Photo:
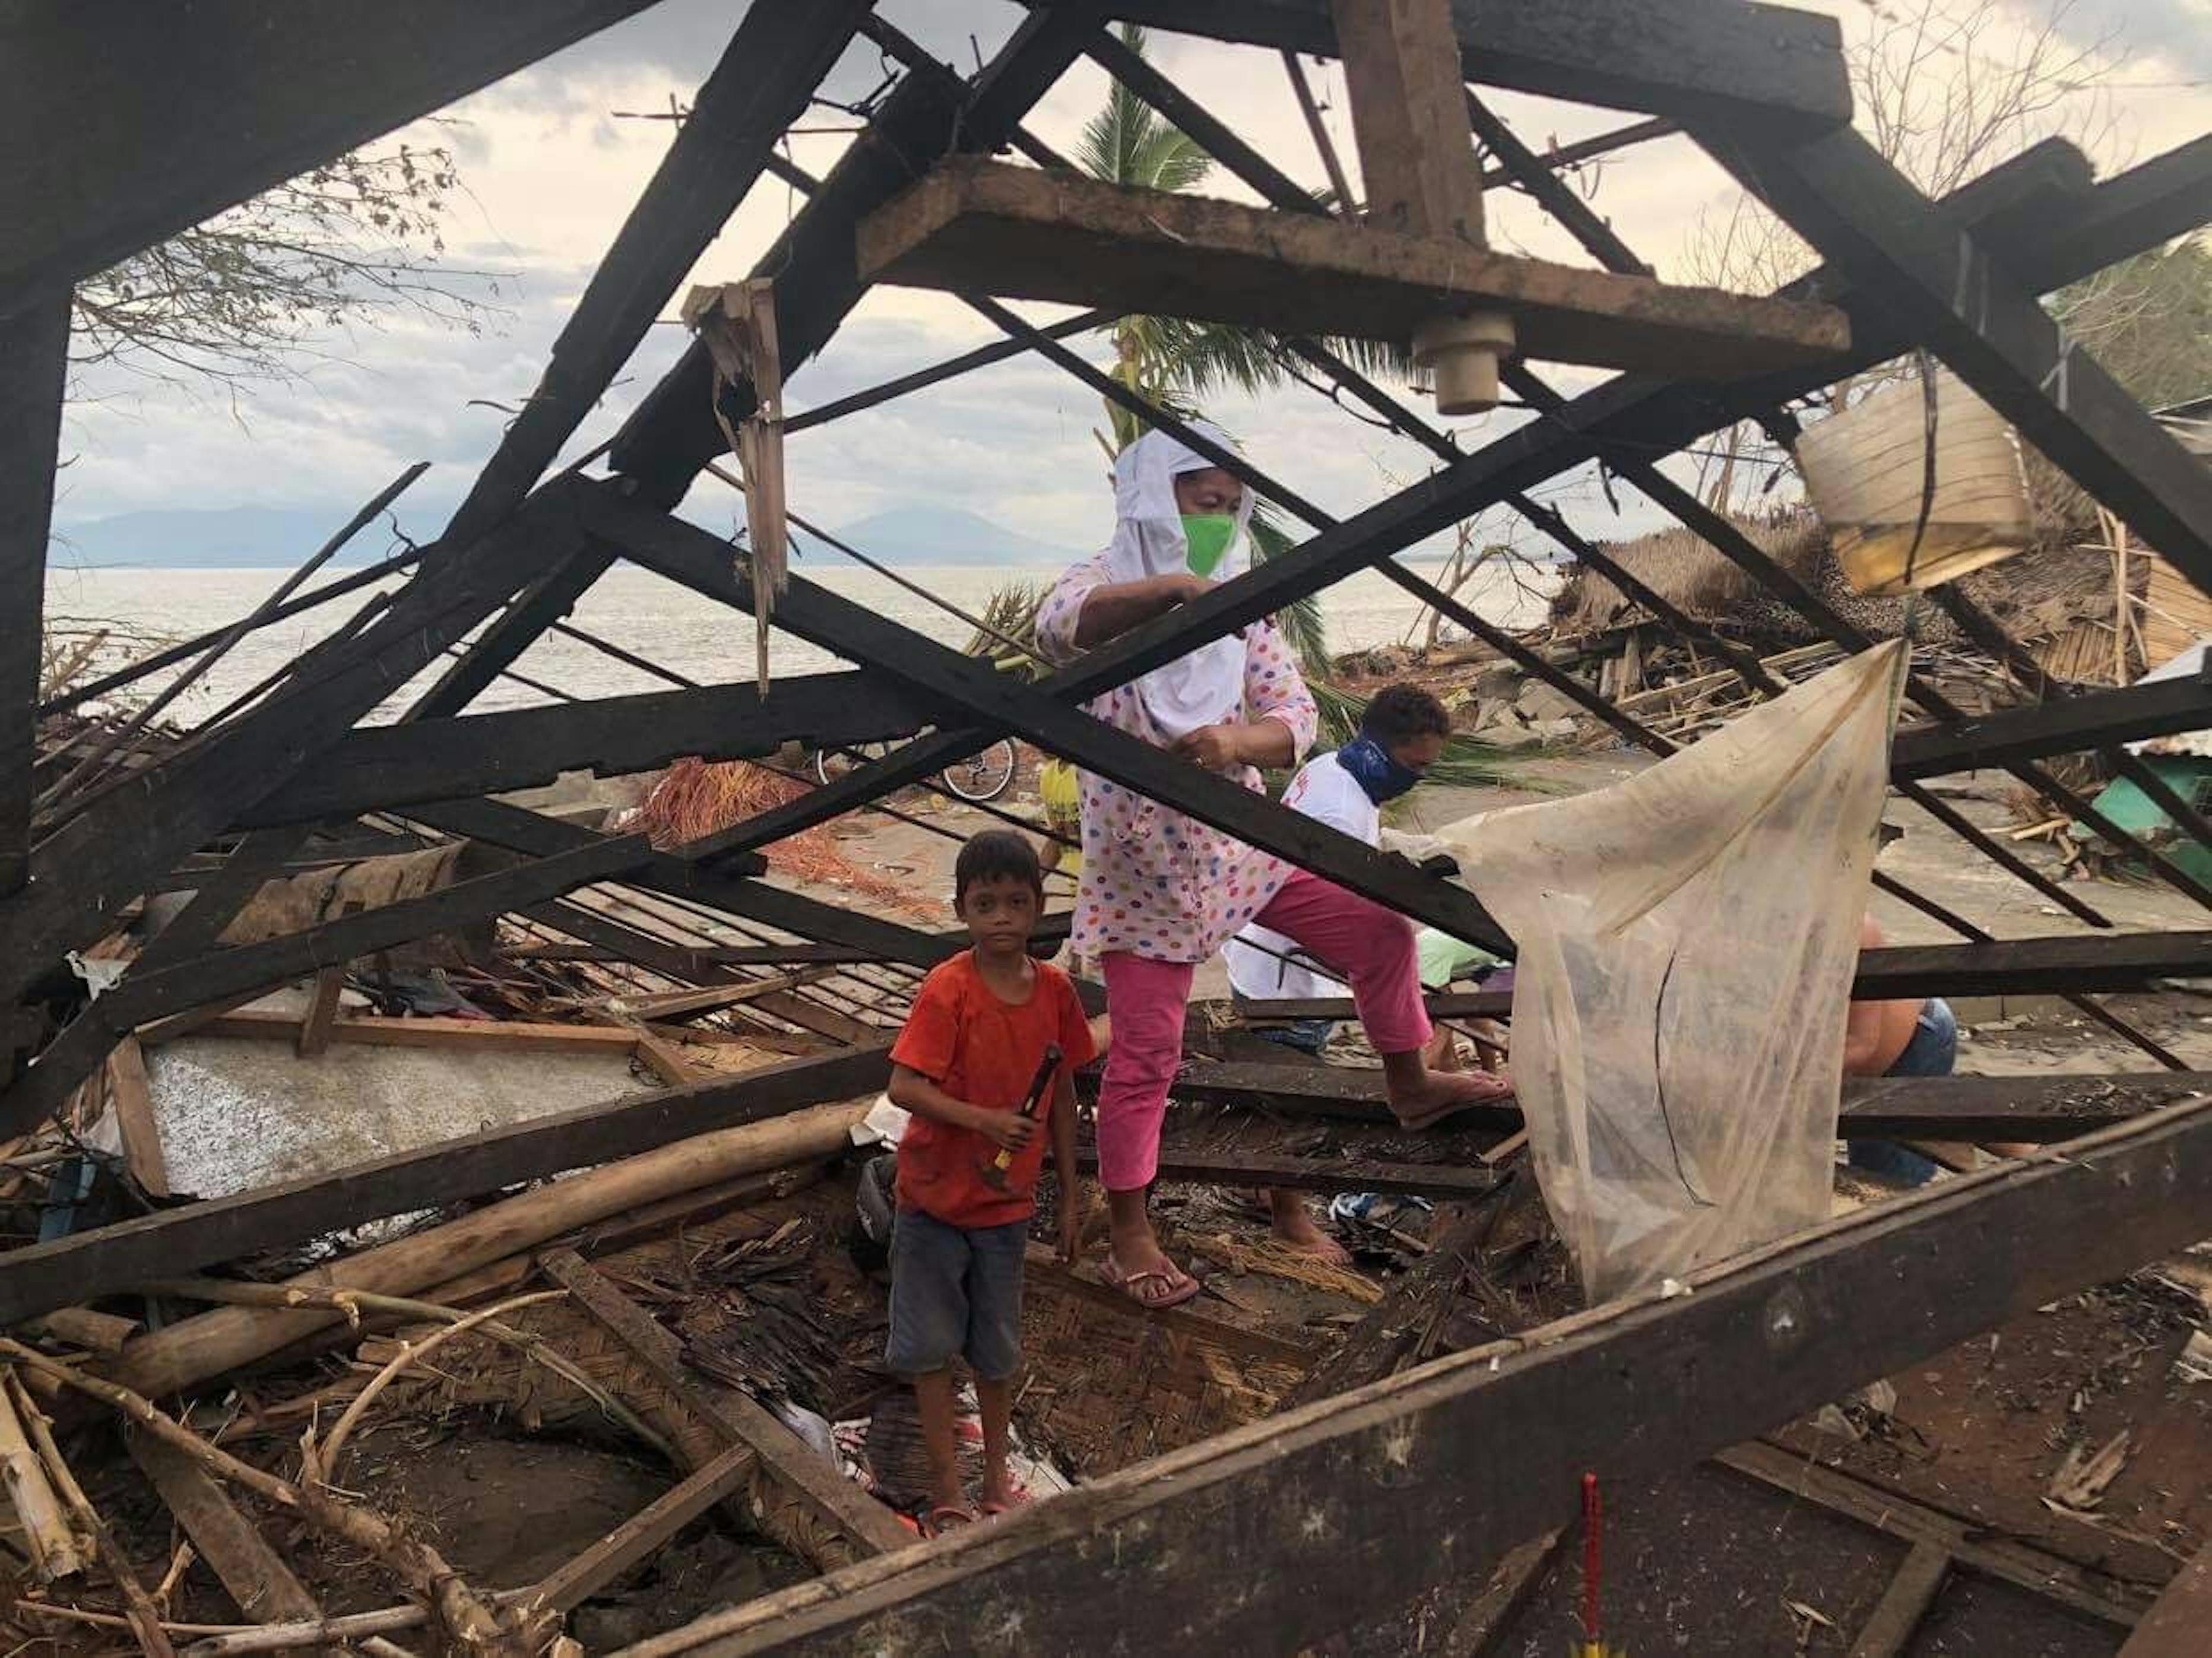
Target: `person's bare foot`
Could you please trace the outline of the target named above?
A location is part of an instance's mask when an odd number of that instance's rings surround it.
[[[1351,1254],[1340,1242],[1319,1228],[1301,1194],[1294,1190],[1276,1187],[1267,1192],[1273,1235],[1293,1248],[1330,1265],[1349,1266]]]
[[[1392,1078],[1389,1091],[1389,1104],[1401,1127],[1412,1130],[1425,1129],[1466,1108],[1511,1097],[1513,1090],[1510,1078],[1504,1074],[1477,1071],[1448,1073],[1423,1069],[1419,1080]]]

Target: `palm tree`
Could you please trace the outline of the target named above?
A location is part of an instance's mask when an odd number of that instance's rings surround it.
[[[1119,319],[1111,331],[1115,358],[1109,372],[1129,389],[1182,419],[1197,416],[1203,398],[1228,389],[1250,393],[1279,386],[1286,377],[1275,337],[1263,331],[1176,318],[1133,316]],[[1214,161],[1196,143],[1119,82],[1113,82],[1106,104],[1085,126],[1073,158],[1091,177],[1124,186],[1172,191],[1194,190],[1209,176]],[[1332,667],[1319,599],[1310,597],[1291,605],[1275,618],[1310,679],[1325,679]],[[1249,527],[1254,558],[1263,562],[1295,544],[1295,538],[1269,502],[1255,501]],[[1139,416],[1108,400],[1107,428],[1096,434],[1110,460],[1146,429]],[[1371,342],[1338,342],[1339,348],[1370,366],[1388,367],[1389,353]],[[1140,27],[1121,24],[1121,40],[1132,52],[1144,57],[1147,36]]]

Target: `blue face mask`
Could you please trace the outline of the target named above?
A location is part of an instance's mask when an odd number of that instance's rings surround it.
[[[1337,757],[1340,767],[1353,778],[1371,802],[1378,805],[1407,793],[1421,780],[1420,774],[1396,762],[1374,738],[1363,732],[1338,750]]]

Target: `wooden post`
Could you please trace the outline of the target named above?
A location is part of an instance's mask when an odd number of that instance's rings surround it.
[[[129,1451],[202,1558],[209,1563],[246,1620],[263,1624],[318,1619],[322,1609],[273,1548],[203,1467],[173,1444],[136,1430],[128,1435]]]
[[[43,655],[43,589],[71,307],[65,294],[0,320],[0,592],[6,593],[5,620],[0,620],[0,897],[21,889],[27,872],[36,726]]]
[[[347,975],[345,964],[341,962],[325,966],[317,973],[309,1005],[299,1026],[296,1051],[302,1059],[318,1056],[328,1047],[337,1019]],[[341,917],[356,913],[362,908],[360,901],[349,899],[343,902],[337,913]]]
[[[1334,0],[1333,9],[1362,167],[1368,222],[1403,234],[1455,238],[1478,248],[1486,246],[1480,168],[1468,137],[1461,57],[1449,0]],[[1516,343],[1511,319],[1500,312],[1428,319],[1413,331],[1414,360],[1432,372],[1439,413],[1452,416],[1486,411],[1498,401],[1498,361]]]
[[[150,1099],[149,1082],[141,1047],[135,1036],[125,1036],[116,1046],[107,1059],[108,1090],[117,1121],[127,1169],[142,1190],[150,1198],[165,1199],[171,1195],[165,1156]]]

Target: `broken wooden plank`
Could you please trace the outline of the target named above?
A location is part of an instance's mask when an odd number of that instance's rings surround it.
[[[804,987],[829,975],[828,968],[816,968],[691,991],[624,993],[608,999],[604,1005],[607,1011],[625,1017],[666,1021],[738,1005]]]
[[[2145,1614],[2119,1652],[2117,1658],[2201,1658],[2212,1625],[2212,1545],[2207,1545],[2185,1566]]]
[[[1216,1152],[1176,1146],[1170,1141],[1160,1147],[1158,1179],[1234,1187],[1272,1187],[1322,1193],[1376,1192],[1459,1200],[1486,1195],[1498,1185],[1500,1177],[1490,1170],[1444,1163],[1417,1163],[1226,1151]],[[1085,1173],[1096,1174],[1096,1148],[1087,1145],[1078,1148],[1079,1164]]]
[[[202,1558],[215,1572],[245,1620],[259,1625],[320,1619],[323,1610],[263,1535],[200,1464],[166,1441],[135,1430],[126,1435],[129,1451]]]
[[[718,1426],[734,1442],[748,1448],[778,1485],[804,1503],[819,1519],[869,1554],[884,1554],[903,1549],[915,1540],[888,1508],[867,1495],[747,1394],[703,1382],[684,1366],[681,1340],[653,1320],[612,1283],[570,1248],[545,1251],[538,1259],[548,1273],[569,1290],[583,1309],[626,1346],[686,1408]]]
[[[1473,1349],[1122,1471],[1041,1505],[1018,1524],[945,1539],[897,1565],[855,1567],[696,1625],[666,1650],[811,1653],[963,1645],[1018,1616],[1021,1650],[1080,1649],[1106,1618],[1130,1647],[1227,1643],[1258,1626],[1286,1651],[1407,1601],[1431,1584],[1470,1573],[1517,1541],[1570,1520],[1586,1469],[1618,1484],[1666,1473],[2055,1297],[2154,1259],[2196,1238],[2212,1196],[2212,1101],[2094,1135],[2066,1158],[1967,1177],[1845,1217],[1690,1278],[1691,1294],[1658,1293],[1575,1315],[1521,1337]],[[1225,1539],[1235,1551],[1241,1593],[1218,1594]]]
[[[1851,102],[1836,22],[1801,8],[1710,0],[1644,0],[1628,7],[1604,0],[1455,0],[1452,8],[1466,79],[1478,83],[1644,112],[1747,122],[1756,127],[1820,127],[1850,119]],[[1324,57],[1338,55],[1334,0],[1116,0],[1111,15],[1164,29]]]
[[[338,1015],[340,999],[346,983],[346,971],[342,966],[324,967],[316,975],[308,1008],[299,1023],[295,1051],[304,1059],[319,1055],[328,1047]]]
[[[550,782],[563,772],[583,769],[610,776],[650,770],[685,755],[716,761],[767,756],[788,740],[819,746],[882,741],[909,736],[937,717],[904,687],[851,670],[785,678],[764,698],[753,685],[708,686],[356,729],[331,746],[312,768],[240,815],[245,827],[310,822],[375,810],[512,791]]]
[[[1488,1658],[1501,1649],[1499,1643],[1543,1582],[1569,1532],[1563,1528],[1515,1546],[1493,1567],[1486,1586],[1445,1635],[1438,1649],[1439,1658]]]
[[[1313,1362],[1314,1348],[1267,1331],[1232,1325],[1183,1307],[1149,1309],[1139,1309],[1123,1291],[1081,1274],[1061,1262],[1054,1250],[1032,1241],[1025,1248],[1025,1271],[1030,1284],[1042,1283],[1049,1292],[1066,1293],[1221,1350],[1304,1370]]]
[[[1941,1549],[1960,1569],[2004,1582],[2106,1625],[2131,1628],[2140,1618],[2147,1596],[2132,1586],[1917,1503],[1910,1497],[1864,1482],[1771,1443],[1753,1441],[1719,1452],[1711,1459],[1717,1466],[1918,1546],[1925,1543]]]
[[[2212,1096],[2212,1072],[2148,1072],[2101,1075],[2047,1073],[2037,1076],[1844,1078],[1838,1133],[1850,1136],[2051,1141],[2067,1139],[2186,1102]],[[1223,1104],[1243,1104],[1290,1114],[1338,1117],[1387,1126],[1394,1122],[1379,1071],[1194,1061],[1177,1075],[1173,1097]],[[1455,1126],[1510,1131],[1522,1126],[1518,1107],[1510,1100],[1468,1108],[1450,1119]],[[1079,1087],[1095,1090],[1095,1078],[1079,1076]]]
[[[1951,726],[1913,726],[1897,732],[1891,752],[1891,777],[1900,781],[2091,750],[2112,743],[2134,741],[2212,726],[2212,668],[2203,675],[2151,682],[1993,712]]]
[[[642,1092],[238,1195],[194,1204],[0,1254],[0,1324],[281,1245],[369,1219],[480,1195],[513,1183],[629,1156],[716,1129],[778,1116],[817,1103],[872,1095],[889,1081],[887,1049],[881,1046],[784,1062],[677,1089]]]
[[[759,1459],[749,1446],[739,1444],[726,1450],[517,1598],[521,1605],[566,1612],[608,1588],[669,1542],[691,1521],[750,1483]]]
[[[520,1021],[477,1020],[427,1016],[392,1017],[348,1014],[332,1021],[329,1035],[331,1042],[368,1045],[488,1051],[602,1051],[634,1046],[635,1034],[613,1027]],[[243,1039],[289,1040],[300,1030],[300,1016],[273,1010],[241,1009],[210,1018],[198,1028],[198,1035]]]
[[[1850,349],[1849,321],[1827,305],[1742,296],[1486,251],[1452,238],[1402,234],[1362,222],[1288,214],[1208,197],[1134,188],[981,159],[955,158],[940,163],[912,188],[861,223],[856,244],[861,274],[874,282],[1173,315],[1298,334],[1407,342],[1413,324],[1426,316],[1510,311],[1522,354],[1533,358],[1674,374],[1693,362],[1700,379],[1771,371],[1832,357]]]
[[[1914,1543],[1873,1610],[1853,1639],[1847,1658],[1898,1658],[1905,1652],[1916,1628],[1933,1605],[1950,1572],[1953,1560],[1948,1550],[1934,1541],[1923,1540]]]
[[[143,1055],[137,1038],[126,1035],[118,1042],[106,1060],[107,1092],[117,1123],[126,1165],[132,1177],[149,1198],[164,1199],[171,1195],[166,1158],[150,1098],[149,1085]]]

